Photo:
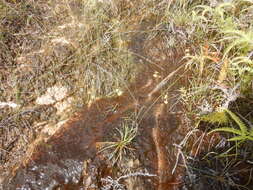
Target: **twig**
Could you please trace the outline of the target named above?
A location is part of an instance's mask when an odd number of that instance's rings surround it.
[[[131,173],[120,177],[116,179],[113,179],[113,178],[109,176],[105,178],[102,178],[101,181],[105,183],[106,183],[105,186],[102,187],[102,190],[112,190],[110,189],[117,190],[125,190],[125,186],[124,185],[120,183],[120,179],[121,180],[132,177],[154,177],[157,175],[147,173],[145,172],[146,173],[140,172],[134,172],[136,173]]]

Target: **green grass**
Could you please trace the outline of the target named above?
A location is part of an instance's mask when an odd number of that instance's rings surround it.
[[[173,24],[187,31],[187,46],[189,50],[185,54],[184,59],[186,62],[186,69],[192,73],[189,78],[189,87],[180,88],[181,96],[181,100],[185,107],[187,115],[195,125],[199,125],[201,120],[201,127],[210,127],[207,123],[211,123],[214,128],[211,132],[217,134],[221,133],[223,137],[227,138],[225,154],[225,159],[230,156],[237,160],[238,152],[246,151],[245,144],[252,142],[252,129],[250,125],[246,124],[244,120],[228,109],[239,110],[244,112],[244,108],[240,107],[240,103],[234,103],[238,97],[244,97],[246,101],[250,101],[252,94],[252,71],[253,67],[252,62],[252,22],[248,21],[252,19],[252,12],[253,1],[244,0],[236,0],[225,3],[218,1],[214,5],[207,1],[198,2],[194,4],[184,6],[184,9],[180,10],[173,16],[173,10],[171,10],[170,19],[176,23]],[[228,182],[223,179],[216,178],[219,176],[213,176],[212,179],[224,184]],[[173,18],[181,14],[185,18],[181,19]],[[251,113],[244,113],[244,116],[251,115]],[[230,155],[228,154],[236,150],[235,154]]]
[[[107,156],[108,154],[108,160],[112,161],[112,165],[116,164],[116,163],[121,161],[125,159],[126,158],[128,153],[129,153],[134,150],[131,148],[131,144],[136,136],[137,132],[137,126],[129,126],[129,124],[127,123],[123,123],[121,127],[117,129],[117,134],[116,141],[112,142],[105,142],[99,143],[102,145],[100,151],[98,152],[104,152]]]
[[[192,18],[192,23],[195,23],[192,27],[193,32],[191,34],[188,38],[192,40],[192,43],[196,42],[198,45],[196,47],[191,46],[191,51],[184,58],[187,62],[186,69],[193,70],[191,71],[197,74],[192,77],[198,83],[191,83],[194,85],[189,89],[195,89],[201,86],[205,83],[210,86],[215,86],[218,82],[232,89],[239,83],[241,84],[240,93],[250,96],[252,80],[252,73],[253,65],[250,57],[252,50],[252,36],[251,32],[252,24],[248,24],[246,19],[242,17],[239,17],[239,13],[250,16],[248,10],[245,5],[252,5],[252,2],[248,1],[232,1],[227,3],[218,3],[215,5],[207,4],[201,4],[190,7],[190,10],[186,16],[188,18]],[[197,105],[206,98],[205,101],[210,102],[208,97],[203,92],[203,98],[199,97],[199,102],[194,103]],[[210,104],[215,110],[215,105],[219,104],[219,100]],[[189,90],[189,94],[197,94]]]

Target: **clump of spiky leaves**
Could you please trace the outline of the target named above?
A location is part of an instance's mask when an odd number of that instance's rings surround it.
[[[237,30],[225,30],[224,33],[225,35],[223,39],[221,40],[226,40],[230,42],[228,46],[225,50],[224,55],[224,57],[228,56],[228,54],[232,49],[237,48],[237,51],[241,51],[244,54],[249,52],[253,50],[253,33],[251,30],[247,31]]]
[[[222,3],[215,5],[199,5],[195,7],[195,14],[199,15],[200,20],[204,23],[206,27],[211,27],[208,29],[210,29],[216,25],[216,27],[223,27],[227,25],[224,25],[227,20],[226,14],[229,10],[231,13],[234,8],[235,10],[235,5],[231,2],[225,2],[227,3]]]
[[[129,125],[129,123],[125,122],[124,122],[121,127],[122,128],[117,128],[118,136],[116,137],[116,141],[112,142],[103,142],[99,144],[103,145],[100,147],[102,147],[99,152],[104,152],[107,154],[108,152],[108,160],[112,161],[113,165],[119,161],[121,161],[126,154],[130,151],[130,153],[133,149],[130,146],[130,145],[136,136],[137,132],[137,126],[135,125]]]
[[[249,129],[246,125],[236,114],[231,111],[227,109],[224,109],[224,112],[226,112],[231,120],[237,124],[237,128],[232,127],[223,127],[214,129],[210,132],[226,132],[231,133],[235,135],[236,136],[229,139],[227,140],[230,141],[241,141],[252,140],[253,142],[253,128]]]
[[[252,88],[253,80],[252,82],[253,74],[253,61],[251,57],[252,55],[248,55],[250,56],[239,56],[235,57],[230,60],[230,65],[232,73],[234,76],[236,81],[240,81],[241,85],[241,90],[242,94],[247,95],[252,95]],[[253,53],[253,50],[252,52],[251,54]]]

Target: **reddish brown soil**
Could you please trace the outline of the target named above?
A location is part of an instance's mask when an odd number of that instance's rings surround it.
[[[3,184],[3,189],[15,189],[19,188],[28,189],[81,189],[86,178],[83,174],[83,166],[84,162],[91,160],[88,170],[92,168],[96,168],[95,176],[98,188],[101,188],[100,178],[115,174],[112,173],[113,168],[109,169],[101,157],[97,156],[96,142],[101,142],[108,138],[120,125],[125,117],[129,117],[129,113],[138,113],[139,117],[137,118],[138,128],[138,134],[133,143],[135,157],[140,161],[141,168],[147,169],[149,173],[157,174],[157,178],[144,178],[145,189],[157,189],[159,190],[176,189],[180,183],[180,178],[183,172],[178,170],[172,176],[172,168],[174,167],[176,158],[176,150],[173,144],[179,144],[188,130],[183,127],[182,109],[180,103],[176,103],[178,99],[178,89],[187,82],[187,76],[182,68],[180,69],[164,83],[160,82],[182,65],[180,50],[172,50],[163,47],[163,38],[147,40],[145,35],[137,35],[133,40],[130,48],[136,55],[136,64],[144,64],[143,69],[136,78],[136,80],[122,96],[108,99],[101,99],[96,101],[90,105],[85,107],[81,113],[77,113],[52,136],[34,145],[30,149],[30,153],[19,166],[14,169],[5,180]],[[164,104],[161,94],[169,86],[171,87],[166,92],[169,97],[169,104]],[[155,78],[153,75],[155,71],[159,73],[160,78]],[[116,110],[110,111],[112,107],[116,107]]]

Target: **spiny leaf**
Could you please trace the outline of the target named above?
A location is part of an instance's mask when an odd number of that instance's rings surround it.
[[[243,45],[241,44],[245,43],[245,40],[241,39],[240,40],[236,40],[229,45],[226,49],[224,53],[224,57],[226,57],[231,50],[232,49],[237,46],[239,45]]]
[[[245,31],[239,30],[226,30],[221,32],[227,36],[222,39],[219,41],[223,41],[227,40],[231,41],[231,42],[227,48],[226,48],[224,53],[224,57],[226,57],[231,50],[232,49],[237,46],[238,47],[239,45],[242,46],[237,49],[240,49],[239,50],[244,48],[253,49],[253,32],[251,31],[243,32]]]
[[[252,140],[253,142],[253,135],[249,135],[251,136],[247,136],[248,141],[249,140]]]
[[[250,136],[252,136],[253,138],[253,127],[250,131]]]
[[[248,133],[247,127],[241,120],[238,116],[229,110],[227,109],[225,109],[225,110],[233,120],[234,121],[235,121],[237,125],[238,125],[241,130],[241,133],[245,135],[249,134]]]
[[[233,133],[239,135],[243,135],[243,133],[239,130],[234,128],[228,127],[223,127],[221,128],[214,129],[209,133],[215,132],[219,132],[217,131],[222,132],[228,132]]]
[[[247,136],[238,136],[228,139],[228,141],[242,141],[247,140]]]

